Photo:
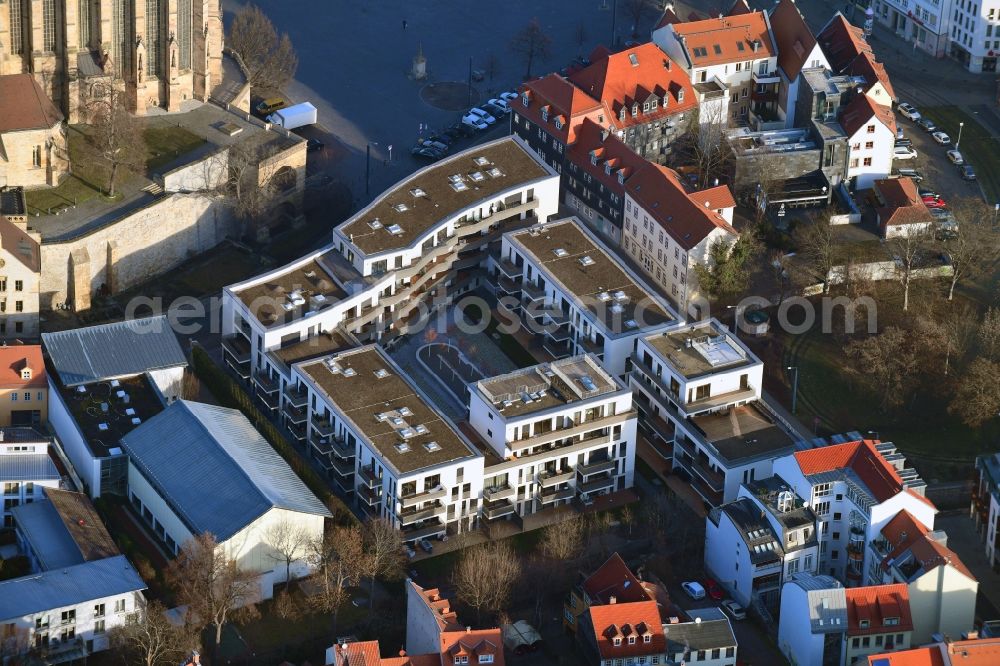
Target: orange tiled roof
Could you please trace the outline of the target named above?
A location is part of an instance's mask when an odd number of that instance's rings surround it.
[[[877,451],[872,440],[860,440],[797,452],[793,454],[803,474],[807,476],[849,467],[861,479],[878,502],[883,502],[894,496],[903,490],[902,480],[895,468],[884,459]]]
[[[9,389],[32,388],[43,388],[47,386],[46,372],[40,345],[13,345],[0,347],[0,388]],[[22,371],[26,368],[31,368],[32,376],[29,380],[22,379]]]
[[[877,82],[881,82],[891,100],[896,100],[896,96],[887,72],[883,64],[876,61],[874,55],[867,51],[860,54],[846,69],[843,73],[863,77],[869,86],[874,86]]]
[[[729,208],[734,208],[736,204],[733,194],[727,185],[720,185],[715,187],[692,193],[688,196],[699,204],[703,205],[707,209],[715,210]]]
[[[891,549],[882,563],[882,567],[889,567],[889,562],[900,559],[907,551],[928,570],[946,564],[952,565],[960,572],[974,581],[976,578],[954,551],[939,543],[929,535],[929,529],[917,520],[908,512],[904,510],[898,513],[882,528],[881,533],[889,544]]]
[[[334,646],[334,666],[380,666],[381,661],[378,640],[354,642]]]
[[[848,636],[855,636],[912,631],[913,627],[907,584],[894,584],[849,588],[845,590],[848,619]],[[887,620],[891,621],[895,619],[895,624],[886,624]],[[862,621],[868,622],[866,628],[861,625]]]
[[[778,53],[777,62],[779,67],[783,70],[790,81],[794,81],[797,77],[810,53],[816,45],[816,40],[805,22],[793,0],[781,0],[770,14],[770,22]]]
[[[1000,663],[1000,638],[979,638],[975,639],[953,641],[947,645],[947,653],[952,666],[995,666]]]
[[[602,659],[614,659],[663,653],[666,648],[666,639],[663,631],[659,612],[655,600],[621,603],[592,606],[588,609],[598,650]],[[635,643],[629,644],[628,636],[636,636]],[[621,638],[620,645],[614,645],[615,636]],[[647,634],[650,638],[650,643],[644,641]]]
[[[423,588],[411,580],[408,582],[419,595],[421,599],[434,615],[439,627],[440,631],[449,631],[462,629],[462,625],[457,621],[457,615],[450,607],[450,602],[441,596],[439,589],[435,588]]]
[[[441,666],[441,659],[439,654],[434,653],[419,655],[403,655],[398,657],[382,658],[379,666]]]
[[[618,604],[637,601],[646,601],[650,599],[647,593],[638,580],[617,552],[616,552],[584,581],[583,588],[594,604],[609,604],[611,596],[616,598]]]
[[[617,169],[623,169],[625,178],[644,166],[645,162],[641,157],[614,135],[590,119],[586,117],[576,131],[577,141],[566,152],[568,159],[579,168],[590,175],[619,196],[623,195],[625,185],[619,182],[617,171],[613,170],[608,174],[604,162],[609,161],[618,165]],[[597,158],[596,165],[592,161],[592,155]]]
[[[945,666],[940,649],[936,646],[915,648],[908,650],[867,656],[869,666],[876,664],[883,666]]]
[[[15,131],[51,128],[63,119],[63,115],[48,97],[32,74],[13,74],[0,77],[0,133]]]
[[[697,100],[687,72],[677,65],[654,43],[650,42],[645,44],[600,58],[594,58],[591,65],[570,75],[570,80],[582,91],[602,104],[610,123],[619,129],[637,124],[644,124],[655,120],[691,110],[697,106]],[[656,95],[659,99],[656,111],[642,112],[642,105],[652,95]],[[641,111],[633,118],[631,112],[632,105],[636,103]],[[620,119],[620,111],[624,108],[626,112],[624,121]],[[669,102],[665,107],[662,103],[664,96],[668,96]]]
[[[917,187],[910,178],[878,179],[874,184],[884,204],[877,208],[880,222],[883,227],[911,224],[929,224],[934,219],[919,195]]]
[[[860,54],[871,49],[865,39],[863,30],[849,23],[843,15],[838,12],[819,34],[817,40],[827,57],[832,69],[838,73],[842,73],[855,59]]]
[[[697,67],[771,57],[775,54],[763,12],[756,11],[751,13],[676,24],[672,28],[678,35],[683,37],[686,50],[693,66]],[[755,42],[759,43],[758,51],[754,53],[753,46]]]
[[[445,631],[440,634],[441,657],[440,662],[441,666],[454,666],[456,656],[462,655],[469,656],[468,664],[477,664],[479,655],[488,654],[493,655],[493,665],[498,666],[504,666],[504,656],[501,630],[497,628],[489,629],[450,631]]]
[[[878,104],[865,95],[854,95],[853,99],[842,109],[840,116],[840,123],[848,137],[852,137],[860,129],[874,120],[879,122],[887,127],[895,134],[896,130],[895,117],[891,108]]]
[[[601,110],[601,104],[558,74],[552,73],[523,85],[522,90],[528,91],[529,107],[524,107],[519,100],[515,102],[515,111],[527,117],[535,123],[544,126],[546,130],[567,144],[575,142],[575,129],[578,124],[577,117],[592,111]],[[555,126],[555,119],[558,115],[570,119],[559,128]],[[543,118],[542,111],[545,107],[547,111],[547,119]]]
[[[675,172],[669,168],[653,163],[648,163],[626,183],[626,190],[657,222],[680,245],[687,251],[698,245],[715,229],[722,228],[735,235],[735,230],[711,208],[705,208],[703,199],[700,203],[698,194],[688,195]]]

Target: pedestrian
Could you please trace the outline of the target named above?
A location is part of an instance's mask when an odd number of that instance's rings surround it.
[[[408,21],[405,19],[403,19],[402,22],[402,27],[405,31],[406,30],[408,25]]]

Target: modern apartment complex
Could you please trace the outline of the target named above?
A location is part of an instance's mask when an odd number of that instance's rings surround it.
[[[990,566],[996,570],[1000,569],[1000,454],[995,453],[976,457],[976,468],[979,476],[973,487],[973,495],[970,513],[980,537],[984,541],[985,553]]]

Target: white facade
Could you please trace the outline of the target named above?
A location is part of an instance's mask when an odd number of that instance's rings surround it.
[[[995,0],[950,0],[949,6],[951,15],[949,55],[963,63],[972,72],[997,72],[997,59],[1000,54],[1000,3]]]
[[[847,176],[848,180],[855,179],[855,188],[859,190],[872,188],[875,180],[886,178],[892,172],[893,154],[896,138],[893,130],[873,115],[848,139],[849,152]]]
[[[955,31],[952,9],[960,4],[954,0],[876,0],[872,5],[877,20],[900,38],[913,45],[913,49],[919,49],[936,57],[942,57],[947,54],[950,40],[956,38],[963,41],[967,33],[963,31]]]
[[[10,509],[16,506],[44,499],[44,488],[60,488],[60,477],[48,453],[49,441],[40,436],[37,441],[5,441],[0,438],[0,498],[4,502],[0,511],[0,525],[11,527],[11,518]],[[40,473],[27,479],[19,470],[30,468],[35,469]],[[16,470],[13,463],[17,459]]]
[[[778,629],[778,647],[791,663],[801,666],[822,666],[828,641],[838,642],[848,627],[848,623],[843,591],[835,580],[818,577],[804,576],[797,580],[785,583],[781,588],[780,619]],[[816,588],[824,583],[832,586],[824,590]],[[832,641],[827,637],[831,634],[835,636]],[[821,625],[819,615],[823,616]]]

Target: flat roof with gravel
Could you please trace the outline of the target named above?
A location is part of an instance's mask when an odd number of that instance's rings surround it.
[[[460,436],[455,426],[437,411],[419,392],[412,382],[390,358],[376,345],[370,345],[297,365],[300,371],[338,412],[345,417],[358,435],[401,475],[478,455]]]
[[[527,151],[511,136],[498,141],[469,149],[418,171],[381,194],[374,202],[338,227],[337,231],[367,256],[410,247],[430,229],[449,217],[499,193],[550,176],[549,172],[540,164],[538,158]]]
[[[661,300],[645,289],[622,268],[621,260],[613,257],[594,241],[579,225],[574,218],[540,225],[507,234],[507,238],[539,268],[545,279],[553,281],[564,293],[594,315],[598,322],[603,324],[607,333],[616,335],[673,322],[676,318],[663,307]]]
[[[310,260],[277,270],[246,287],[235,287],[233,291],[263,326],[281,325],[299,319],[309,312],[323,309],[344,298],[348,294],[335,280],[323,262],[323,255],[317,255]]]
[[[732,370],[755,364],[759,361],[715,319],[696,323],[682,328],[652,335],[645,338],[648,344],[660,354],[662,358],[687,379],[692,379],[721,370]]]

